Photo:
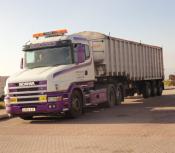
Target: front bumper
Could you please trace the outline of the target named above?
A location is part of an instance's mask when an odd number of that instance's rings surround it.
[[[48,102],[44,103],[28,104],[19,104],[7,105],[6,108],[7,113],[13,116],[16,116],[31,115],[35,116],[40,115],[47,115],[58,114],[65,111],[69,110],[69,103],[67,102],[63,102],[64,101],[60,102]],[[35,108],[35,111],[31,111],[25,112],[21,111],[24,109],[22,108]]]

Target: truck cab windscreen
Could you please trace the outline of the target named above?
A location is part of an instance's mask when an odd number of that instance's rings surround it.
[[[65,65],[72,64],[73,62],[71,50],[71,47],[69,46],[63,46],[65,47],[60,47],[50,48],[40,49],[28,51],[25,51],[25,67],[30,69],[33,68],[42,67],[46,67],[58,65]]]

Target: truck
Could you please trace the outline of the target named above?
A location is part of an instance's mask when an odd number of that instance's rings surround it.
[[[63,114],[71,118],[75,118],[81,115],[84,111],[86,107],[91,106],[102,105],[105,107],[113,107],[122,103],[127,96],[132,96],[136,93],[143,96],[145,98],[156,96],[161,96],[164,88],[163,82],[164,78],[163,57],[163,52],[161,47],[141,43],[117,38],[97,32],[87,31],[70,34],[69,35],[66,29],[61,29],[52,31],[33,34],[33,38],[23,46],[24,57],[21,60],[21,66],[22,70],[8,78],[5,89],[5,100],[6,110],[9,115],[19,117],[25,120],[30,120],[37,116],[47,116]]]

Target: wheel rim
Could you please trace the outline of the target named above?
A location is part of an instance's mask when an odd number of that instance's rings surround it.
[[[74,97],[72,101],[72,105],[73,111],[74,109],[77,113],[80,109],[80,104],[79,99],[80,98],[76,97],[75,98]]]
[[[152,95],[151,94],[151,89],[152,88],[148,87],[148,96]]]
[[[157,89],[158,88],[154,87],[154,95],[158,94],[157,93]]]
[[[110,101],[111,105],[114,105],[115,103],[115,92],[113,88],[110,92]]]

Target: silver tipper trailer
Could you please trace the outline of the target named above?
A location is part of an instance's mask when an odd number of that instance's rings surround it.
[[[163,52],[161,47],[150,45],[123,39],[113,37],[97,32],[84,31],[77,34],[83,36],[89,40],[91,48],[93,54],[94,62],[96,77],[97,79],[102,80],[101,78],[106,79],[115,79],[114,83],[123,80],[125,83],[125,89],[129,89],[127,91],[128,95],[132,95],[136,92],[133,90],[138,91],[144,95],[144,97],[149,97],[150,94],[154,95],[158,92],[161,92],[164,87],[162,81],[164,78],[163,55]]]

